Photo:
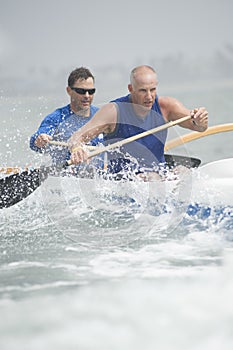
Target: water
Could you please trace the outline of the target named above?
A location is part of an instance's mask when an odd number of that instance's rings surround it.
[[[139,207],[129,201],[126,205],[109,198],[109,192],[101,208],[92,209],[93,198],[88,196],[85,188],[76,180],[69,178],[59,179],[49,178],[43,185],[25,200],[10,208],[0,210],[0,348],[5,350],[16,349],[96,349],[190,349],[194,350],[233,349],[233,308],[232,304],[233,282],[232,278],[233,258],[233,206],[217,207],[209,213],[207,209],[186,212],[183,208],[170,207],[166,212],[158,213],[160,209],[154,201],[150,207]],[[10,98],[2,96],[0,109],[2,126],[0,148],[2,165],[39,165],[46,160],[28,149],[28,140],[44,115],[67,101],[46,97]],[[198,100],[208,107],[211,116],[210,125],[232,122],[232,86],[213,89],[210,85],[206,92],[176,90],[176,96],[189,105],[199,105]],[[170,153],[191,155],[202,159],[203,163],[232,156],[232,132],[201,139]],[[170,131],[170,139],[185,131],[177,128]],[[145,191],[138,197],[147,200],[150,193]],[[81,200],[76,192],[79,187],[82,193]],[[205,189],[199,186],[200,196]],[[185,182],[185,187],[189,192],[190,188]]]

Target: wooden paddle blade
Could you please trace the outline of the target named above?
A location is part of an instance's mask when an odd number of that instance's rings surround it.
[[[17,203],[27,197],[40,186],[43,181],[48,177],[49,171],[46,171],[46,167],[42,169],[35,169],[31,171],[25,171],[21,173],[11,175],[0,180],[0,191],[1,195],[0,200],[0,209],[9,207]]]
[[[184,156],[175,155],[171,155],[165,154],[165,160],[168,165],[170,168],[178,165],[182,165],[188,168],[196,168],[201,164],[201,160],[200,159]]]

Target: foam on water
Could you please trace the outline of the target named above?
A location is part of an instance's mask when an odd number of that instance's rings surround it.
[[[39,190],[24,202],[1,212],[1,268],[0,305],[1,311],[0,328],[1,348],[8,350],[14,349],[17,341],[17,349],[61,349],[67,348],[105,349],[139,349],[143,346],[148,349],[158,348],[169,349],[187,348],[208,350],[220,346],[229,350],[233,340],[231,331],[232,317],[231,298],[233,286],[230,272],[233,266],[232,257],[232,229],[228,230],[226,224],[227,216],[223,215],[220,221],[213,213],[206,218],[186,214],[182,222],[171,232],[166,231],[166,224],[169,214],[164,214],[164,228],[158,229],[153,215],[142,213],[136,218],[128,213],[99,210],[82,209],[80,215],[59,218],[60,209],[55,197],[50,196],[50,209],[42,205]],[[51,212],[57,212],[56,216],[51,219]],[[232,208],[228,208],[231,215],[232,226]]]
[[[56,288],[51,296],[48,292],[43,296],[35,295],[19,301],[1,300],[1,345],[6,350],[15,348],[15,341],[17,337],[17,348],[28,349],[54,348],[59,349],[69,348],[102,349],[108,348],[115,349],[139,349],[143,347],[147,349],[161,348],[165,349],[178,348],[200,349],[207,350],[221,348],[230,350],[233,339],[231,330],[232,320],[232,307],[231,298],[233,290],[232,281],[229,277],[229,273],[232,268],[232,261],[226,261],[225,265],[219,268],[219,271],[209,268],[201,275],[197,268],[195,278],[192,273],[192,279],[177,275],[172,277],[154,275],[137,278],[133,277],[121,278],[117,274],[115,280],[94,282],[90,285],[79,288],[65,288],[67,293],[56,293]],[[9,337],[9,331],[15,335]],[[153,265],[149,264],[149,269]]]

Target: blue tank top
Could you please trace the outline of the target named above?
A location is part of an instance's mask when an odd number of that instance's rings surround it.
[[[164,155],[164,146],[167,135],[167,129],[139,139],[128,144],[121,146],[120,150],[109,152],[108,156],[109,162],[109,171],[115,173],[116,173],[122,170],[130,170],[143,171],[146,169],[152,169],[159,164],[165,162]],[[143,118],[136,115],[130,100],[130,94],[112,101],[116,104],[118,113],[117,118],[117,124],[113,133],[104,135],[104,140],[106,145],[138,134],[165,124],[165,121],[162,115],[158,101],[158,96],[156,99],[149,113]]]

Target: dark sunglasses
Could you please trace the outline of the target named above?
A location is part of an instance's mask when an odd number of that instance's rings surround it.
[[[87,91],[89,95],[93,95],[94,94],[96,90],[95,88],[91,89],[87,89],[81,88],[71,87],[72,90],[79,94],[84,95],[85,95]]]

